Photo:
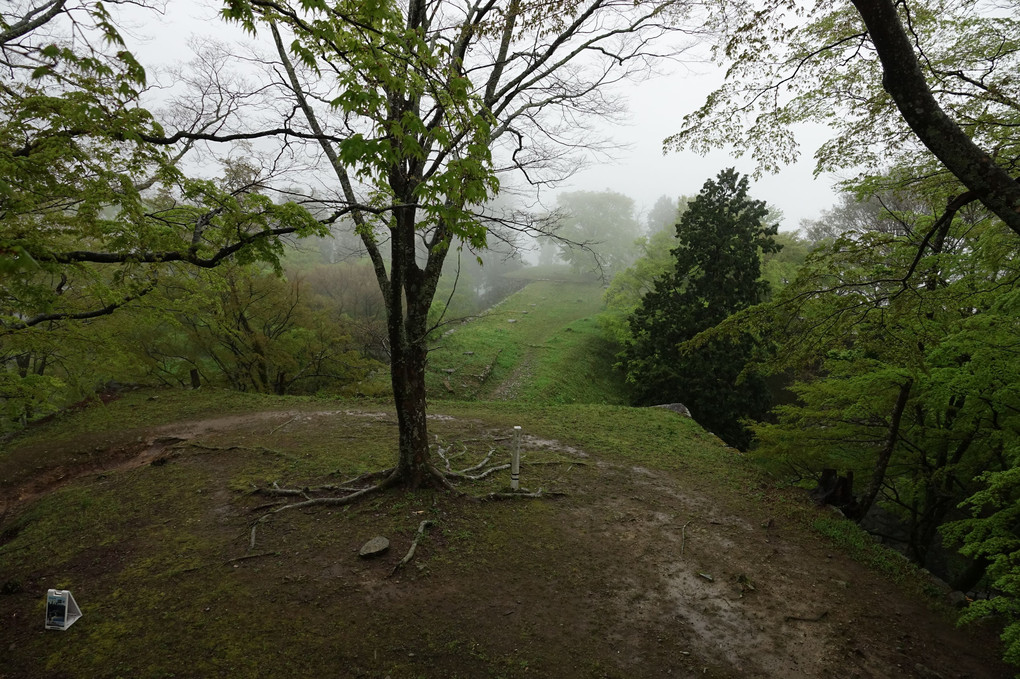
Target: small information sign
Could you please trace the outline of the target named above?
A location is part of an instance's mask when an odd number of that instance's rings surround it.
[[[79,618],[82,614],[70,591],[49,589],[47,593],[45,624],[45,629],[65,630]]]

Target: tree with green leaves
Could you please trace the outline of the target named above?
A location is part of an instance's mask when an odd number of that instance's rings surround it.
[[[750,439],[740,419],[764,415],[767,399],[765,385],[754,376],[743,373],[757,345],[750,335],[714,339],[693,348],[681,346],[703,331],[715,326],[734,313],[765,300],[769,285],[761,279],[761,253],[777,251],[774,238],[778,227],[765,222],[769,212],[765,202],[749,197],[749,181],[730,168],[705,184],[698,196],[691,200],[677,227],[677,246],[671,251],[674,267],[657,281],[630,319],[631,338],[622,354],[622,362],[639,404],[683,401],[698,421],[731,444],[745,448]]]
[[[353,393],[357,384],[385,366],[364,356],[367,352],[356,344],[350,334],[356,323],[342,312],[341,305],[320,299],[301,271],[289,270],[285,279],[264,265],[237,265],[229,263],[210,271],[192,271],[167,281],[145,298],[145,314],[132,307],[121,311],[115,321],[121,329],[116,343],[123,347],[121,351],[146,368],[148,379],[172,386],[220,385],[241,391],[280,394]]]
[[[349,211],[371,260],[385,303],[393,391],[398,414],[399,448],[396,464],[370,492],[393,486],[450,485],[444,474],[432,464],[427,427],[425,380],[433,304],[445,260],[451,251],[484,249],[490,238],[511,238],[529,225],[494,218],[483,210],[502,183],[512,176],[539,187],[566,177],[574,166],[571,149],[592,148],[595,119],[619,112],[619,103],[607,89],[611,83],[646,72],[648,65],[683,48],[675,43],[692,8],[675,0],[635,3],[625,0],[577,0],[555,4],[518,0],[506,3],[427,0],[328,3],[308,0],[291,4],[265,0],[229,0],[226,15],[253,32],[268,32],[275,46],[270,69],[280,76],[271,83],[283,118],[299,113],[306,134],[314,137],[321,163],[332,175],[333,202],[339,211]]]
[[[562,214],[556,235],[559,239],[559,256],[569,264],[578,273],[594,274],[607,280],[634,260],[635,242],[640,233],[640,226],[634,214],[634,202],[628,196],[609,190],[599,192],[581,191],[562,193],[557,196],[557,204]]]
[[[863,520],[875,505],[903,526],[895,544],[917,562],[935,569],[946,559],[939,549],[946,538],[970,560],[949,557],[943,576],[958,588],[971,589],[982,579],[1009,594],[984,610],[1014,611],[1017,570],[1012,560],[1020,533],[1015,523],[1013,499],[1017,492],[1014,449],[1020,433],[1019,361],[1015,349],[1018,340],[1016,284],[1020,277],[1012,254],[1016,236],[979,205],[963,210],[947,209],[943,185],[937,182],[909,197],[879,196],[886,213],[858,212],[880,217],[871,228],[849,229],[839,238],[815,250],[792,283],[767,304],[748,310],[727,323],[764,334],[777,344],[777,350],[763,370],[794,372],[799,378],[791,388],[798,400],[775,409],[773,422],[755,425],[757,455],[779,473],[811,478],[828,466],[853,471],[862,482],[852,517]],[[1008,656],[1016,658],[1019,620],[1010,617]],[[969,506],[970,519],[960,510]]]
[[[650,236],[639,238],[636,244],[639,256],[631,266],[615,275],[609,285],[604,295],[606,309],[600,318],[600,324],[618,344],[622,345],[631,337],[629,321],[631,316],[640,305],[643,297],[654,289],[656,280],[667,274],[673,268],[673,259],[670,253],[676,244],[676,219],[673,219],[674,225],[670,230],[658,230]]]
[[[680,214],[686,209],[687,197],[681,196],[678,201],[664,195],[659,197],[646,216],[646,233],[651,236],[661,231],[665,231],[671,235],[673,234]]]
[[[766,170],[797,156],[792,124],[817,121],[836,133],[816,154],[819,171],[852,170],[856,176],[844,185],[860,197],[885,199],[893,190],[930,199],[906,211],[888,204],[885,234],[846,235],[809,263],[780,306],[789,312],[775,325],[792,338],[784,344],[785,356],[800,355],[825,381],[805,381],[797,411],[781,412],[781,430],[804,441],[801,449],[769,438],[771,451],[841,455],[866,469],[865,505],[874,497],[900,507],[912,525],[911,548],[917,557],[956,503],[975,491],[974,518],[958,535],[965,536],[964,550],[996,563],[995,576],[1010,595],[990,607],[1012,614],[1007,631],[1008,657],[1020,659],[1020,618],[1016,613],[1016,528],[1005,508],[1015,496],[1015,457],[1007,454],[1017,434],[1015,393],[1001,378],[1011,379],[1016,309],[1010,308],[1017,283],[1013,267],[1020,231],[1020,194],[1016,132],[1020,111],[1016,72],[1020,55],[1020,24],[1013,5],[982,1],[856,0],[850,4],[771,2],[721,4],[709,23],[727,31],[717,53],[729,66],[727,82],[690,116],[669,144],[704,149],[730,143],[753,153]],[[1002,222],[981,226],[972,218],[979,202]],[[996,492],[978,491],[974,477],[985,462],[1000,470],[977,479]],[[909,478],[887,472],[910,468]],[[865,387],[874,390],[869,407]]]
[[[1013,13],[1001,11],[996,3],[979,0],[925,1],[860,0],[849,4],[803,4],[774,0],[761,4],[738,1],[718,4],[707,22],[723,36],[716,54],[729,67],[726,83],[709,97],[702,108],[686,117],[681,130],[666,142],[671,148],[690,147],[703,150],[733,143],[739,151],[750,150],[762,169],[772,170],[797,157],[798,149],[792,126],[805,121],[827,125],[835,135],[816,152],[819,171],[863,171],[871,176],[867,184],[905,185],[919,177],[941,177],[963,201],[981,201],[1015,233],[1020,234],[1020,190],[1014,177],[1017,157],[1014,133],[1020,112],[1015,74],[1020,56],[1020,25]],[[883,172],[889,166],[900,168],[896,174]]]
[[[198,138],[215,138],[205,130],[216,123],[215,114],[196,106],[192,119],[176,118],[181,127],[171,133],[142,105],[146,88],[146,72],[128,50],[104,4],[43,0],[21,4],[16,12],[4,15],[0,33],[3,67],[11,75],[0,92],[0,203],[3,228],[0,232],[5,294],[0,304],[0,331],[8,333],[43,323],[91,318],[108,313],[152,288],[159,265],[175,261],[209,269],[229,258],[273,260],[281,250],[280,236],[321,231],[321,224],[295,205],[274,203],[261,189],[259,172],[248,162],[224,158],[222,181],[189,178],[179,166]]]
[[[298,206],[271,200],[253,163],[225,156],[221,179],[190,177],[181,167],[199,139],[232,139],[216,134],[225,112],[233,109],[227,96],[193,96],[172,114],[173,130],[144,106],[148,88],[145,70],[131,53],[116,26],[117,2],[97,3],[72,0],[29,0],[6,7],[0,19],[0,64],[6,73],[0,95],[0,367],[4,373],[0,395],[16,415],[17,403],[41,405],[43,385],[71,377],[52,353],[53,339],[71,325],[84,326],[146,296],[177,264],[210,269],[227,260],[276,262],[285,235],[321,233],[323,225]],[[70,329],[68,336],[89,343],[86,333]],[[95,388],[83,379],[82,390]],[[67,356],[66,344],[57,353]]]
[[[600,317],[600,325],[621,348],[631,338],[629,319],[639,306],[643,297],[654,288],[655,281],[669,272],[673,266],[672,250],[676,245],[677,225],[687,208],[690,198],[683,196],[677,201],[663,196],[658,199],[646,219],[647,233],[635,240],[636,259],[629,267],[615,274],[604,294],[606,309]]]

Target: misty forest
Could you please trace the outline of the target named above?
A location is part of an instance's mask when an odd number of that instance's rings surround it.
[[[0,9],[0,610],[0,677],[309,676],[323,664],[340,677],[1009,677],[1020,669],[1020,256],[1020,83],[1020,9],[1013,0],[853,0],[846,2],[635,0],[219,0],[11,0]],[[613,163],[632,88],[662,88],[660,77],[711,62],[720,72],[713,92],[674,111],[662,151],[698,174],[698,154],[729,154],[731,164],[644,205],[618,186],[575,183],[583,168]],[[814,157],[816,176],[835,178],[834,204],[794,224],[755,183],[801,158],[805,130],[826,130]],[[140,37],[196,6],[215,14],[223,40],[193,39],[172,55],[150,49]],[[47,589],[73,591],[83,618],[63,632],[42,632]]]

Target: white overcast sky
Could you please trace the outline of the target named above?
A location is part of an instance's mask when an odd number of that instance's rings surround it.
[[[577,174],[559,190],[613,190],[631,197],[640,213],[649,210],[660,196],[696,195],[705,181],[729,166],[748,174],[755,168],[750,157],[735,158],[722,149],[704,157],[690,152],[662,154],[662,140],[680,129],[682,116],[699,107],[708,93],[721,82],[721,70],[709,64],[688,65],[678,65],[674,73],[630,85],[624,90],[629,110],[628,122],[608,130],[615,142],[625,145],[613,161],[600,161]],[[166,13],[162,18],[149,12],[131,14],[132,22],[126,31],[129,45],[146,67],[167,66],[190,59],[189,40],[193,37],[207,37],[227,42],[245,39],[240,30],[218,19],[219,2],[176,0],[168,4]],[[802,145],[801,161],[778,174],[752,180],[752,196],[780,209],[784,216],[782,230],[795,230],[803,219],[814,219],[836,202],[832,177],[813,178],[813,151],[824,139],[824,130],[804,128],[796,134]]]
[[[754,170],[754,161],[748,156],[737,158],[724,149],[704,157],[692,152],[662,152],[662,140],[680,130],[683,116],[697,109],[711,90],[722,82],[720,69],[702,63],[685,72],[681,66],[676,73],[633,85],[626,90],[630,112],[628,124],[613,128],[613,139],[630,147],[616,161],[591,167],[574,177],[569,190],[613,190],[632,197],[640,208],[648,211],[660,196],[696,195],[706,180],[714,177],[724,168],[733,167],[749,176]],[[795,230],[803,219],[814,219],[835,203],[834,178],[829,176],[814,177],[813,153],[825,139],[824,127],[802,127],[797,132],[798,143],[802,144],[800,161],[779,173],[751,180],[751,195],[783,211],[782,230]]]

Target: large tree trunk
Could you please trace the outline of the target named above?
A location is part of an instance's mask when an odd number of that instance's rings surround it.
[[[391,483],[413,488],[439,482],[439,477],[431,462],[426,414],[426,388],[425,383],[428,348],[427,339],[428,317],[446,248],[428,247],[428,263],[423,269],[418,263],[416,221],[416,212],[410,199],[394,212],[391,234],[391,268],[387,304],[387,318],[391,357],[391,378],[398,421],[399,437],[398,463],[390,479]],[[390,179],[400,196],[400,189],[411,190],[402,177],[395,176]]]
[[[924,145],[969,189],[977,195],[984,205],[1016,233],[1020,235],[1020,185],[983,150],[947,115],[933,95],[925,79],[912,44],[904,29],[893,0],[853,0],[854,5],[863,19],[882,64],[883,72],[883,86],[893,99],[906,122]]]
[[[398,421],[399,439],[399,453],[397,466],[392,477],[394,482],[414,488],[432,483],[435,479],[431,461],[427,429],[425,375],[427,349],[424,342],[405,342],[403,346],[393,345],[391,332],[391,378]]]

